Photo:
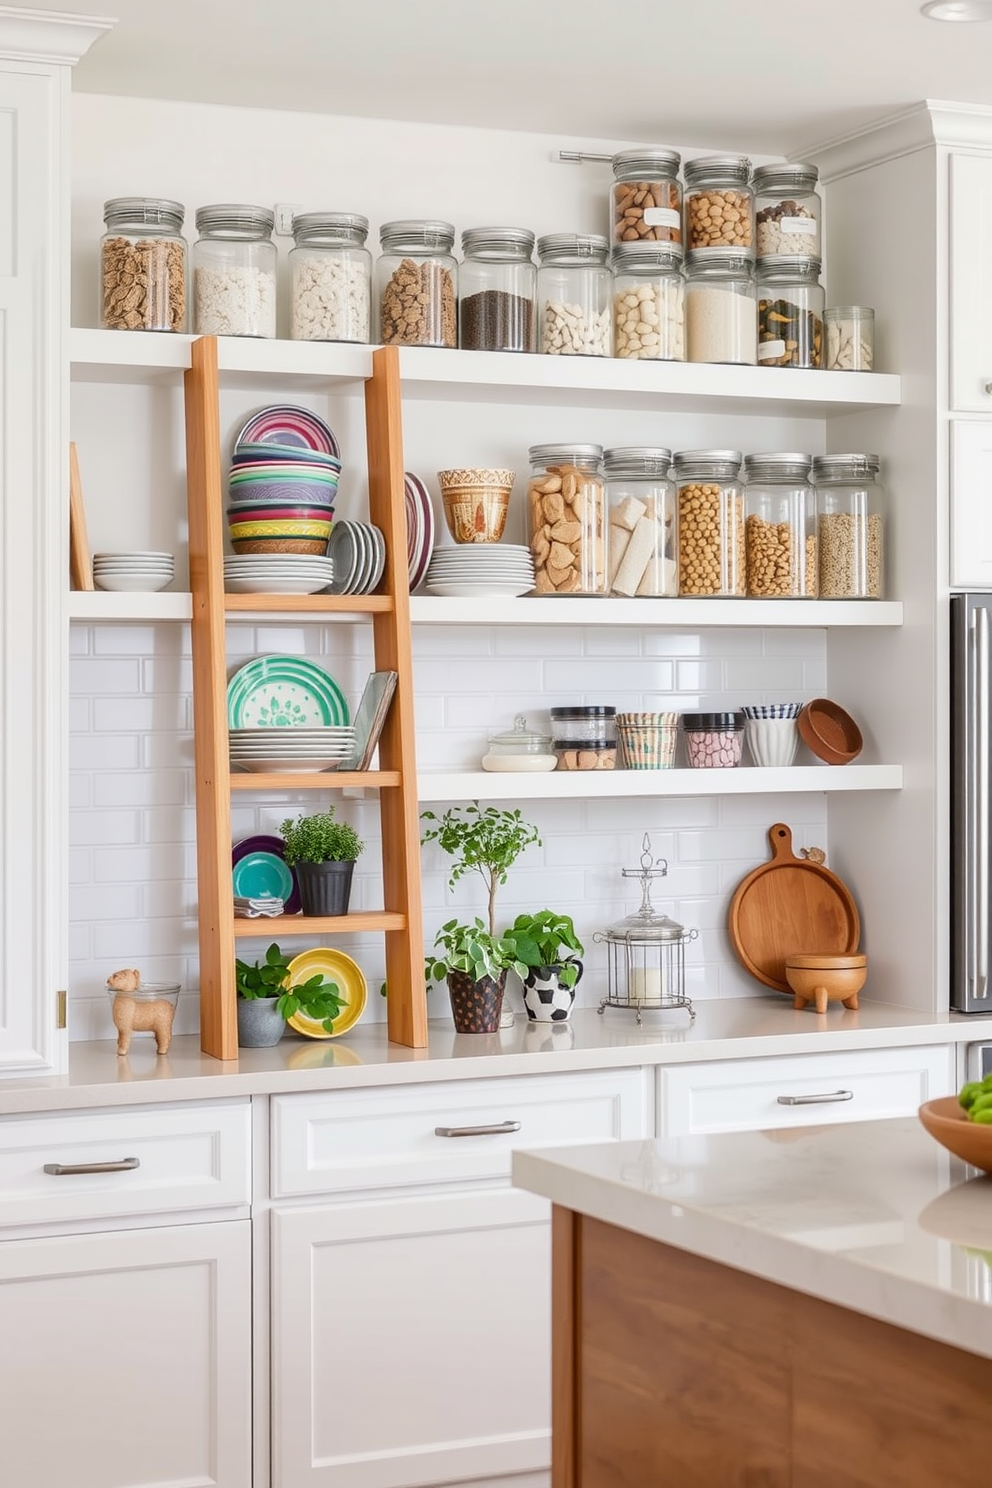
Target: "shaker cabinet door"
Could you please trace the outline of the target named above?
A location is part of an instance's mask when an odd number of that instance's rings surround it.
[[[951,424],[950,585],[956,588],[992,588],[992,418],[986,419],[954,419]]]
[[[950,159],[950,355],[951,408],[955,410],[992,412],[992,224],[992,156],[955,154]]]

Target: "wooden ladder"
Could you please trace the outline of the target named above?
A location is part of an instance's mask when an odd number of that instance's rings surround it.
[[[373,372],[365,387],[370,519],[385,535],[386,565],[379,593],[367,596],[226,594],[223,584],[224,502],[219,410],[218,344],[214,337],[196,339],[185,379],[190,588],[192,593],[192,649],[202,1050],[223,1061],[238,1058],[235,976],[236,941],[243,937],[282,938],[380,930],[385,936],[389,1040],[410,1047],[426,1047],[427,1040],[406,526],[398,350],[391,347],[373,352]],[[228,751],[226,617],[247,611],[318,617],[342,612],[372,616],[375,670],[395,670],[399,679],[379,745],[379,771],[305,775],[261,774],[231,775]],[[381,827],[383,909],[331,918],[300,916],[236,920],[233,903],[230,809],[231,791],[335,791],[347,786],[375,787],[379,794]]]

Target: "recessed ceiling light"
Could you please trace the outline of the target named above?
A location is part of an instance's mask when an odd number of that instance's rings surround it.
[[[953,22],[982,22],[992,21],[992,0],[931,0],[921,7],[921,13],[928,18],[938,21]]]

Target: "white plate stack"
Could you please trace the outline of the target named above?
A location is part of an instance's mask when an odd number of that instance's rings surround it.
[[[96,587],[102,590],[128,592],[155,592],[166,588],[174,576],[175,561],[172,553],[139,551],[119,553],[96,553],[93,557],[93,576]]]
[[[233,768],[262,773],[306,774],[339,768],[355,755],[355,728],[349,725],[343,726],[275,728],[271,727],[231,729],[229,735],[230,762]]]
[[[243,554],[224,556],[224,584],[226,592],[239,593],[303,595],[319,592],[329,587],[334,577],[335,567],[331,558],[298,554]]]
[[[491,544],[469,543],[435,548],[427,573],[425,588],[429,594],[452,597],[499,596],[511,597],[526,594],[533,589],[535,581],[533,562],[529,547],[499,542]]]

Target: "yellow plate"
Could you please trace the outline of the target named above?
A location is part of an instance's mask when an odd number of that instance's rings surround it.
[[[329,521],[313,519],[275,519],[238,522],[229,522],[229,534],[233,540],[271,536],[276,537],[302,536],[307,537],[329,537],[333,524]]]
[[[317,947],[301,953],[289,963],[286,985],[291,988],[319,973],[327,980],[336,983],[344,1004],[329,1034],[322,1023],[299,1012],[287,1020],[288,1026],[300,1033],[316,1039],[325,1039],[338,1036],[352,1028],[360,1018],[366,1006],[368,993],[366,980],[358,964],[344,953],[331,948]]]

